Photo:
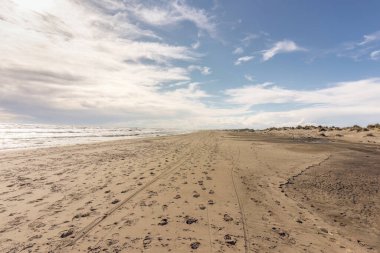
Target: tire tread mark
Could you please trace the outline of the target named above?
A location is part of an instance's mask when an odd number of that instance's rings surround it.
[[[172,165],[167,169],[163,172],[138,189],[133,193],[117,204],[117,205],[106,212],[101,216],[97,218],[75,234],[74,238],[69,240],[63,241],[63,244],[60,244],[56,247],[55,252],[67,247],[74,246],[76,242],[83,238],[85,236],[93,229],[99,224],[116,211],[148,187],[163,177],[179,168],[182,165],[188,160],[188,158],[192,156],[193,150],[196,150],[196,146],[187,154],[183,155],[179,161]],[[188,145],[192,146],[194,140]]]
[[[238,193],[235,180],[234,173],[235,169],[239,166],[237,165],[240,160],[240,148],[238,148],[237,157],[236,159],[233,158],[232,151],[231,153],[232,163],[231,172],[231,176],[235,194],[237,199],[239,208],[241,215],[243,229],[244,235],[244,245],[245,253],[248,253],[249,251],[249,244],[248,233],[246,223],[246,219],[245,214],[243,209],[243,205]]]

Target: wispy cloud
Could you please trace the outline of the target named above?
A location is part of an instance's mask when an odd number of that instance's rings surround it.
[[[40,3],[23,0],[11,1],[4,1],[0,10],[0,36],[2,40],[0,47],[1,60],[0,65],[0,86],[1,94],[0,104],[2,119],[15,115],[27,115],[40,121],[73,122],[131,121],[144,118],[164,120],[175,116],[180,112],[187,117],[194,115],[194,111],[207,111],[207,106],[197,100],[205,96],[205,92],[198,85],[189,85],[176,93],[176,88],[163,92],[162,88],[173,83],[191,80],[188,64],[193,65],[200,56],[189,47],[174,45],[163,42],[155,32],[136,25],[125,11],[124,2],[108,0],[105,8],[103,1],[93,1],[89,2],[58,0],[46,0]],[[182,13],[181,20],[185,20],[186,15],[194,14],[193,18],[204,15],[202,11],[189,7],[182,2],[178,1],[171,5],[178,13]],[[202,74],[208,74],[212,71],[207,67],[198,67]],[[180,62],[182,67],[177,66],[174,62]]]
[[[266,61],[272,58],[276,55],[282,53],[287,53],[301,51],[305,51],[307,50],[299,46],[294,42],[290,40],[282,40],[284,41],[279,41],[274,44],[272,48],[263,51],[262,54],[262,58],[265,62]]]
[[[346,42],[342,45],[335,49],[330,51],[340,57],[347,57],[352,59],[356,61],[366,60],[370,59],[371,60],[378,60],[379,58],[378,52],[380,48],[380,31],[377,31],[363,36],[361,40]]]
[[[245,50],[241,47],[238,47],[234,49],[233,54],[242,54],[244,51]]]
[[[194,50],[198,49],[201,45],[201,43],[199,40],[191,44],[191,46]]]
[[[205,66],[193,65],[191,65],[187,68],[191,71],[197,70],[198,71],[203,75],[208,75],[212,73],[211,69],[209,67]]]
[[[287,89],[268,83],[242,87],[244,88],[233,89],[227,90],[226,93],[231,96],[230,102],[241,104],[252,105],[275,103],[291,103],[314,104],[345,105],[361,104],[371,106],[376,105],[380,105],[380,100],[378,100],[380,92],[380,79],[367,79],[351,82],[339,83],[331,87],[321,89],[305,91],[303,90],[295,90]]]
[[[377,41],[380,41],[380,31],[376,31],[376,32],[366,35],[363,36],[363,40],[362,41],[357,44],[361,46]]]
[[[234,63],[234,65],[241,65],[243,63],[248,62],[254,59],[254,56],[245,56],[238,58]]]
[[[241,38],[241,42],[243,46],[248,47],[251,43],[254,40],[260,37],[259,35],[253,34],[247,34],[242,40]]]
[[[249,74],[245,74],[244,77],[245,79],[251,82],[254,81],[254,77],[253,76]]]
[[[235,89],[230,89],[225,92],[228,97],[227,101],[232,104],[236,105],[252,107],[252,113],[255,105],[260,105],[280,104],[287,105],[282,108],[299,108],[277,111],[268,106],[266,111],[261,111],[250,115],[243,120],[246,124],[266,126],[275,125],[291,125],[305,123],[311,123],[320,122],[338,124],[350,124],[357,123],[367,116],[366,122],[376,121],[380,115],[380,79],[365,79],[357,81],[338,83],[330,87],[314,90],[296,90],[286,89],[269,83],[247,86]]]
[[[27,116],[23,115],[18,115],[14,113],[10,113],[4,109],[2,108],[0,108],[0,122],[11,122],[19,120],[24,120],[28,118]]]
[[[371,51],[370,56],[372,60],[380,60],[380,50],[377,50],[372,52]]]
[[[366,117],[365,121],[380,117],[379,78],[337,84],[328,88],[309,91],[287,89],[268,83],[237,88],[218,92],[219,98],[207,93],[208,88],[192,79],[194,70],[205,76],[212,73],[211,68],[202,64],[202,55],[196,52],[201,43],[199,34],[217,35],[217,26],[214,19],[207,11],[190,6],[189,2],[178,0],[171,1],[103,0],[80,1],[76,0],[47,0],[41,1],[19,0],[3,0],[0,9],[0,122],[22,119],[28,121],[63,123],[122,123],[126,125],[193,127],[239,127],[243,125],[251,127],[307,121],[321,121],[328,118],[341,119],[355,119]],[[175,30],[185,23],[196,28],[191,38],[197,37],[194,44],[188,41],[168,41],[162,31],[167,28]],[[263,59],[268,60],[280,53],[304,50],[292,41],[280,41],[263,53]],[[375,60],[379,57],[378,43],[371,34],[354,46],[370,48],[366,55]],[[277,111],[266,107],[266,111],[255,111],[255,105],[272,104],[300,105],[301,109]],[[236,55],[235,65],[239,65],[254,60],[254,55]],[[244,52],[243,42],[239,42],[240,49],[234,53],[240,54]],[[252,75],[245,75],[246,80],[253,82]]]
[[[207,32],[212,36],[216,36],[216,25],[213,21],[213,18],[205,10],[201,9],[197,9],[188,5],[185,1],[181,0],[176,0],[172,1],[165,1],[164,5],[162,1],[147,1],[146,3],[138,1],[136,2],[129,2],[125,4],[126,8],[130,13],[134,14],[135,18],[141,21],[154,26],[161,26],[176,25],[184,21],[188,21],[194,24],[199,29]]]

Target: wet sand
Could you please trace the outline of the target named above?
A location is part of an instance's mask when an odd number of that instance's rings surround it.
[[[376,141],[377,132],[369,143],[365,136],[343,140],[315,134],[309,138],[299,134],[278,134],[263,132],[258,133],[218,131],[205,131],[192,134],[136,140],[115,141],[93,144],[23,151],[0,153],[0,252],[275,252],[380,252],[380,146]]]

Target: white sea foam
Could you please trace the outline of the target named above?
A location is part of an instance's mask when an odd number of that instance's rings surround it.
[[[47,125],[31,124],[0,124],[0,150],[19,149],[43,147],[47,147],[85,143],[122,139],[129,139],[147,137],[170,135],[184,133],[184,131],[172,129],[146,128],[109,127],[70,126]]]

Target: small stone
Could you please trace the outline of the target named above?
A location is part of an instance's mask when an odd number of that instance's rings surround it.
[[[199,220],[193,217],[186,216],[185,219],[186,219],[186,223],[188,224],[192,224],[197,222]]]
[[[121,201],[117,199],[114,200],[110,203],[115,204],[116,204]]]
[[[143,241],[143,245],[146,250],[149,246],[151,242],[151,239],[149,235],[145,236],[145,237]]]
[[[325,228],[321,228],[320,230],[325,233],[328,233],[328,230]]]
[[[224,214],[224,220],[228,222],[233,220],[233,218],[227,214]]]
[[[215,204],[216,203],[212,200],[208,200],[208,204],[211,205]]]
[[[202,204],[200,204],[199,207],[201,210],[205,210],[206,208],[207,207]]]
[[[190,247],[193,249],[198,249],[200,245],[200,243],[198,242],[194,242],[190,244]]]
[[[65,238],[73,234],[74,232],[74,230],[72,229],[71,229],[64,231],[61,235],[60,237],[63,238]]]
[[[230,245],[235,245],[237,243],[237,239],[232,236],[229,234],[228,234],[224,236],[225,242]]]
[[[289,237],[289,234],[285,231],[279,228],[273,227],[272,226],[272,231],[276,232],[279,236],[280,234],[280,237]]]
[[[158,223],[158,225],[163,226],[168,224],[168,219],[164,218]]]

